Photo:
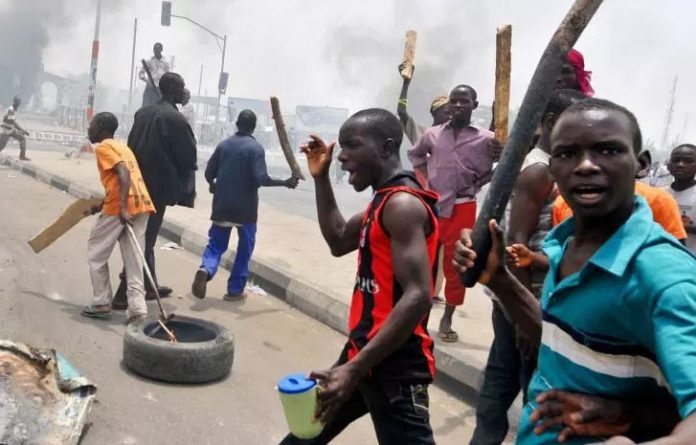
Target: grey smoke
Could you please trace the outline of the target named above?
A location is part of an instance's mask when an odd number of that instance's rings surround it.
[[[387,25],[367,27],[359,24],[345,24],[337,28],[325,48],[325,57],[335,65],[343,83],[369,91],[374,90],[374,103],[368,105],[395,109],[402,81],[397,72],[397,68],[403,49],[405,31],[413,25],[418,33],[414,78],[409,89],[409,111],[419,123],[430,124],[429,106],[434,98],[447,93],[457,84],[468,83],[477,88],[476,82],[462,68],[475,66],[480,54],[491,49],[492,33],[481,32],[489,18],[487,8],[476,2],[469,2],[463,11],[460,1],[448,0],[438,2],[435,10],[429,3],[407,0],[393,3],[393,21]],[[477,26],[463,26],[462,16],[477,17]],[[385,63],[390,71],[385,78]],[[382,82],[376,83],[374,78],[381,78]],[[422,17],[431,17],[424,21]]]
[[[7,104],[16,93],[26,99],[33,93],[36,86],[37,77],[42,69],[42,52],[49,42],[49,31],[57,30],[65,20],[64,2],[57,0],[49,2],[37,0],[6,1],[0,10],[0,78],[0,102]]]

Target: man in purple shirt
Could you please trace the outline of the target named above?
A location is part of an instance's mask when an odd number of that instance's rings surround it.
[[[473,228],[476,216],[476,193],[491,179],[493,164],[496,160],[499,147],[492,132],[472,125],[471,120],[472,111],[478,107],[476,90],[467,85],[459,85],[452,90],[449,97],[451,121],[428,129],[408,154],[414,168],[428,178],[428,187],[440,194],[438,205],[439,213],[440,241],[444,248],[445,297],[447,304],[439,328],[439,337],[446,342],[455,342],[459,337],[452,329],[452,318],[455,307],[463,304],[464,300],[465,290],[452,263],[455,245],[463,228]]]

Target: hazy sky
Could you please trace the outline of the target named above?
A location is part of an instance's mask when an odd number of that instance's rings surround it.
[[[400,84],[396,68],[402,56],[404,32],[414,28],[419,34],[411,109],[424,119],[429,99],[459,83],[469,83],[478,89],[481,103],[490,103],[494,91],[495,27],[509,22],[513,25],[512,103],[518,105],[544,46],[572,2],[568,0],[354,0],[350,1],[308,0],[173,0],[173,13],[190,17],[228,37],[226,68],[230,73],[229,95],[262,98],[277,94],[288,111],[296,104],[343,106],[353,111],[375,105],[394,107]],[[696,50],[689,32],[696,12],[696,1],[670,0],[658,3],[648,0],[606,0],[576,46],[585,56],[597,95],[623,104],[636,113],[646,136],[660,144],[673,77],[679,75],[678,93],[670,139],[695,140],[696,114],[689,114],[689,104],[696,99],[696,85],[690,78],[696,64]],[[180,19],[172,19],[172,27],[160,27],[160,0],[104,0],[98,80],[127,89],[129,77],[133,19],[138,16],[137,60],[150,55],[154,41],[162,41],[166,57],[175,56],[175,70],[183,75],[194,95],[198,91],[200,65],[204,65],[202,91],[214,94],[221,57],[213,37]],[[50,41],[43,54],[47,70],[59,73],[83,73],[89,70],[96,0],[63,0],[66,19],[50,26]],[[31,0],[49,5],[62,3],[56,0]],[[0,5],[25,0],[0,0]]]

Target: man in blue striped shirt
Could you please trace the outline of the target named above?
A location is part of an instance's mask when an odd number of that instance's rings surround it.
[[[556,444],[559,433],[573,423],[564,421],[550,428],[542,428],[533,413],[542,394],[552,389],[626,401],[633,405],[650,406],[650,401],[675,399],[681,420],[672,432],[649,443],[653,445],[694,444],[696,434],[696,258],[652,220],[652,215],[645,201],[634,194],[634,177],[638,170],[647,168],[639,126],[634,116],[624,108],[605,100],[589,99],[572,104],[560,117],[553,131],[550,169],[562,194],[573,210],[575,217],[561,224],[550,233],[543,246],[551,264],[539,303],[510,273],[501,259],[504,253],[494,221],[490,227],[498,239],[482,278],[499,298],[515,323],[540,346],[537,370],[529,388],[528,403],[524,408],[517,438],[518,445]],[[639,428],[654,433],[660,425],[650,425],[651,418],[627,412],[628,424],[624,434],[638,441]],[[459,244],[455,260],[462,270],[470,267],[474,256],[467,234]],[[581,437],[571,431],[566,443],[577,444],[596,443],[598,438]],[[654,413],[670,410],[669,404],[653,402]],[[618,443],[635,443],[630,439],[614,439]]]

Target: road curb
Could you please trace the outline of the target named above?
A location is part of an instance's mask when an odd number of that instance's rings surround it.
[[[250,264],[251,279],[271,294],[282,299],[300,311],[342,333],[347,334],[349,305],[334,297],[327,292],[279,268],[253,257]],[[446,375],[448,379],[465,386],[469,390],[477,394],[482,381],[485,364],[478,359],[461,351],[461,347],[456,343],[451,345],[435,344],[435,351],[438,373]],[[102,197],[103,193],[89,188],[79,183],[51,173],[32,164],[6,158],[0,161],[1,165],[5,165],[78,198]],[[201,255],[207,244],[207,235],[188,229],[165,218],[160,233],[162,237],[178,244],[183,248],[197,255]],[[228,270],[232,267],[235,251],[229,250],[223,257],[221,266]]]

